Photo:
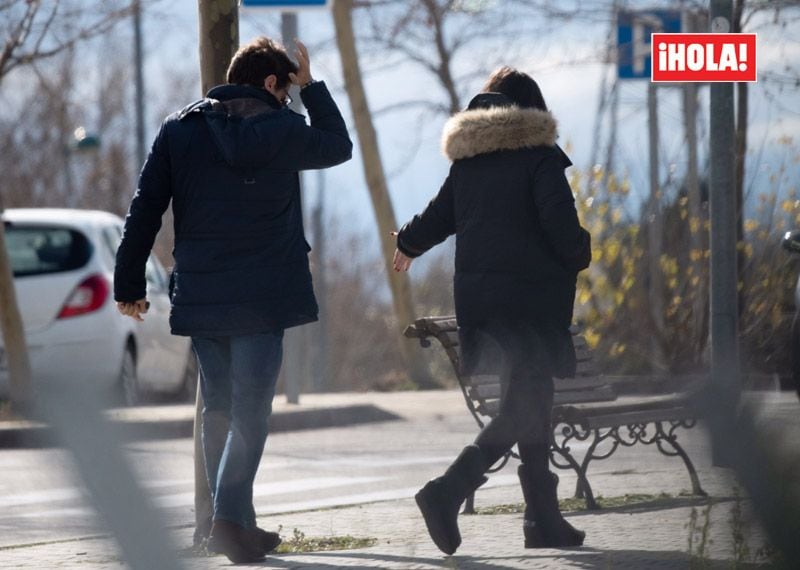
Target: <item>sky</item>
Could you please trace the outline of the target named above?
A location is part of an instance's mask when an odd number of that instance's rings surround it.
[[[507,63],[531,74],[539,83],[549,107],[559,123],[560,142],[579,169],[589,170],[597,104],[602,78],[614,70],[598,56],[608,34],[611,15],[595,20],[532,22],[529,34],[487,42],[482,51],[507,49]],[[199,95],[197,2],[188,0],[154,0],[143,13],[148,140],[153,136],[165,114],[181,107]],[[439,150],[440,133],[447,117],[401,106],[397,111],[375,115],[380,147],[398,224],[402,224],[422,208],[437,191],[450,166]],[[793,151],[785,141],[800,134],[800,86],[763,82],[751,85],[748,185],[754,194],[769,187],[769,178]],[[632,211],[648,193],[646,101],[647,80],[628,80],[620,84],[617,163],[632,185]],[[444,101],[443,93],[432,77],[415,65],[394,60],[384,66],[385,55],[362,51],[362,67],[369,70],[364,76],[370,108],[374,111],[396,103],[422,98]],[[356,144],[353,161],[324,172],[326,215],[352,231],[374,236],[375,224]],[[312,47],[312,73],[329,85],[356,139],[335,45],[331,13],[325,9],[299,12],[299,37]],[[796,12],[793,17],[783,13],[777,22],[755,19],[751,27],[758,32],[758,70],[778,72],[800,60],[800,21]],[[662,178],[672,171],[680,173],[686,160],[679,91],[671,87],[659,91],[659,108]],[[240,38],[244,42],[259,34],[279,37],[280,19],[278,12],[245,10],[240,15]],[[312,173],[305,178],[305,204],[312,207],[318,198],[319,175]],[[474,60],[486,54],[466,54],[453,62],[457,75],[473,72]],[[708,88],[702,88],[699,124],[701,140],[708,130]],[[122,38],[133,35],[123,24],[116,31]],[[471,87],[476,92],[484,78],[473,78]],[[626,2],[635,6],[652,6],[651,2]],[[793,174],[788,185],[797,184],[797,174]]]
[[[600,82],[609,65],[597,62],[597,54],[608,33],[608,23],[556,22],[556,31],[544,37],[517,42],[514,61],[507,62],[531,74],[539,83],[551,110],[559,122],[560,144],[567,148],[577,168],[588,169]],[[421,115],[415,108],[376,117],[380,147],[399,224],[422,208],[438,189],[450,166],[439,150],[439,138],[446,116]],[[750,142],[754,158],[747,185],[761,188],[772,170],[778,168],[786,149],[775,141],[800,134],[800,88],[778,91],[777,87],[760,83],[751,85]],[[173,53],[181,54],[181,59],[196,65],[197,14],[195,2],[158,3],[145,21],[158,35],[147,42],[149,89],[157,85]],[[646,100],[647,80],[631,80],[622,82],[618,129],[618,160],[631,182],[634,196],[647,196],[647,149]],[[354,230],[370,230],[374,224],[357,148],[353,161],[325,172],[326,206],[335,217],[347,220]],[[352,127],[333,38],[332,16],[325,10],[307,10],[299,13],[299,36],[311,45],[323,45],[311,56],[314,76],[327,82]],[[370,106],[374,111],[389,104],[432,94],[441,100],[439,89],[431,77],[412,64],[400,64],[368,74],[365,79]],[[753,27],[761,32],[758,44],[759,70],[780,70],[784,61],[800,61],[800,25],[795,20],[782,28],[755,21]],[[660,93],[660,115],[662,177],[670,168],[681,170],[685,160],[679,92],[668,88]],[[241,14],[240,38],[243,42],[258,34],[279,35],[279,14],[266,11],[245,9]],[[700,134],[707,132],[707,89],[701,90]],[[315,201],[318,176],[313,174],[307,178],[307,204]],[[468,71],[468,58],[455,61],[457,71]],[[364,53],[365,66],[375,68],[375,57]],[[754,157],[763,144],[767,147],[758,165]],[[169,29],[170,34],[158,33],[158,27]]]

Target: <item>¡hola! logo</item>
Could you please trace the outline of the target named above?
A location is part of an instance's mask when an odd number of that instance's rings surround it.
[[[691,33],[652,33],[651,38],[651,82],[756,82],[756,34],[732,33],[728,34],[718,33],[699,34]]]

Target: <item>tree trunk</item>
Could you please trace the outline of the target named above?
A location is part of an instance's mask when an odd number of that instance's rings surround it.
[[[199,24],[199,40],[201,83],[201,95],[205,95],[211,87],[225,83],[227,68],[238,47],[239,41],[238,16],[238,0],[198,0]],[[213,506],[206,477],[201,435],[203,401],[198,381],[194,429],[195,513],[196,522],[195,543],[205,533],[207,525],[213,514]],[[223,424],[220,429],[228,430]]]
[[[389,194],[375,130],[372,120],[360,71],[351,17],[353,0],[334,0],[333,9],[337,43],[341,59],[346,87],[355,123],[363,161],[363,167],[377,222],[382,254],[391,290],[397,325],[398,338],[407,369],[413,381],[422,388],[439,387],[430,376],[423,360],[415,355],[414,346],[400,335],[402,329],[415,320],[410,283],[407,274],[395,272],[391,265],[396,243],[390,232],[398,229]]]
[[[25,411],[30,402],[31,394],[31,372],[22,318],[18,307],[12,271],[6,247],[4,223],[0,223],[0,326],[9,373],[11,402],[15,409]],[[0,218],[3,210],[0,205]]]

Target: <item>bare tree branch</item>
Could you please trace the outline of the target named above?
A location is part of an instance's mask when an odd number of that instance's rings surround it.
[[[41,0],[8,0],[0,4],[0,13],[11,22],[11,28],[0,54],[0,81],[17,67],[28,65],[38,60],[49,58],[65,50],[73,47],[78,43],[107,33],[120,21],[132,14],[132,2],[124,2],[122,6],[104,10],[89,9],[61,10],[64,5],[63,0],[52,0],[52,8],[43,14]]]
[[[13,28],[4,44],[2,54],[0,54],[0,82],[7,72],[8,63],[14,55],[15,51],[23,45],[29,34],[40,5],[39,1],[28,2],[24,13],[17,23]]]

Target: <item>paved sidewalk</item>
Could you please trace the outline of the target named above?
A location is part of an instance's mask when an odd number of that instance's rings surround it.
[[[689,540],[693,508],[698,515],[697,528],[702,527],[709,511],[708,542],[702,557],[706,568],[732,568],[734,555],[735,483],[727,470],[711,467],[707,461],[708,442],[702,429],[696,428],[690,432],[692,456],[698,465],[701,483],[715,502],[708,512],[706,499],[678,496],[689,484],[681,461],[658,462],[656,467],[610,471],[611,459],[590,477],[597,493],[609,497],[632,493],[669,493],[674,497],[660,502],[593,513],[577,512],[566,515],[572,524],[588,532],[584,547],[570,550],[527,550],[522,547],[521,514],[503,514],[460,516],[463,544],[455,556],[443,556],[430,541],[412,498],[351,507],[259,517],[259,525],[273,530],[282,525],[282,535],[288,540],[296,527],[308,537],[343,535],[378,539],[373,547],[356,550],[270,556],[264,563],[239,566],[245,568],[300,568],[317,569],[352,568],[454,568],[491,570],[505,568],[645,569],[658,568],[681,569],[690,567]],[[0,550],[0,567],[39,569],[100,569],[125,567],[109,537]],[[800,406],[791,395],[768,395],[764,422],[783,433],[784,441],[796,449],[800,438]],[[476,498],[477,508],[522,502],[518,486],[506,485],[480,490]],[[744,530],[752,554],[764,545],[764,537],[747,513],[747,501],[743,501],[744,517],[738,527]],[[195,558],[181,557],[182,567],[200,570],[233,566],[223,557]],[[175,548],[186,548],[191,542],[191,528],[173,529]],[[570,496],[575,478],[563,471],[560,497]],[[641,461],[649,461],[657,450],[643,447]],[[514,466],[500,472],[507,479]]]

